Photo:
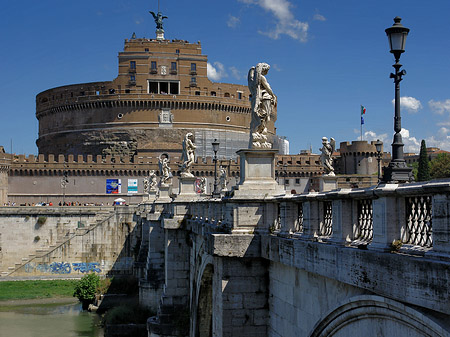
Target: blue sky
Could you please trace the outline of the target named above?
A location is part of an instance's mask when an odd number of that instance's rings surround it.
[[[303,1],[285,0],[160,0],[161,11],[169,17],[164,22],[166,39],[185,39],[191,42],[201,41],[203,53],[209,56],[209,77],[214,81],[245,84],[248,69],[260,61],[272,65],[267,78],[278,98],[277,133],[289,138],[291,154],[312,147],[317,154],[323,136],[335,138],[337,142],[357,140],[360,135],[360,104],[366,107],[364,139],[371,140],[379,138],[386,142],[386,150],[390,150],[393,132],[393,107],[394,85],[389,77],[394,62],[384,30],[392,25],[394,16],[402,17],[402,23],[411,30],[407,40],[406,49],[400,60],[407,72],[401,84],[403,133],[406,152],[418,152],[421,139],[427,140],[427,146],[435,146],[450,151],[450,44],[448,38],[450,34],[450,1],[446,0],[307,0]],[[69,1],[52,0],[4,2],[0,16],[0,70],[2,74],[0,84],[0,143],[9,152],[12,144],[14,153],[37,154],[38,123],[35,117],[35,95],[47,89],[69,84],[111,80],[117,76],[117,53],[123,49],[123,41],[135,32],[138,37],[155,37],[155,25],[148,10],[157,11],[158,1],[123,0]]]

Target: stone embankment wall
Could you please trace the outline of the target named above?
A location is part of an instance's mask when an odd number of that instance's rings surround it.
[[[54,207],[6,207],[0,209],[0,269],[2,277],[80,277],[87,273],[92,272],[104,275],[109,274],[132,274],[135,251],[140,241],[140,233],[133,218],[134,209],[130,207]]]

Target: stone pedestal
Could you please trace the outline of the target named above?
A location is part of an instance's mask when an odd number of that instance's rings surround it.
[[[195,188],[196,177],[181,177],[177,180],[179,181],[179,194],[178,194],[176,199],[178,200],[183,199],[192,200],[198,198]]]
[[[164,30],[162,29],[157,29],[156,32],[156,39],[159,40],[164,40]]]
[[[157,199],[158,202],[171,202],[172,200],[170,196],[170,192],[171,186],[169,185],[160,185],[159,188],[159,195]]]
[[[333,175],[323,175],[320,179],[320,184],[319,191],[322,192],[326,192],[334,190],[338,188],[337,183],[337,177]]]
[[[275,179],[275,155],[278,151],[274,150],[245,149],[237,152],[240,157],[240,173],[241,175],[239,184],[233,189],[234,193],[233,198],[243,199],[250,198],[264,198],[270,196],[285,194],[284,188],[277,183]]]
[[[144,203],[151,203],[155,201],[157,197],[157,190],[150,190],[146,196],[144,198]]]

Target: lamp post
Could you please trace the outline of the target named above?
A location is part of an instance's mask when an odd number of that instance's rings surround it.
[[[212,143],[213,150],[214,154],[214,158],[213,159],[215,164],[214,169],[214,186],[212,194],[212,197],[216,197],[220,196],[220,195],[217,190],[218,181],[217,178],[217,153],[219,148],[219,144],[221,144],[216,140],[218,139],[214,139],[214,140]]]
[[[378,182],[380,182],[380,180],[381,164],[380,166],[381,160],[382,150],[383,142],[381,142],[378,138],[377,141],[376,140],[375,145],[377,153],[378,170],[377,172]]]
[[[406,38],[410,30],[402,25],[400,17],[395,17],[393,26],[386,29],[385,31],[388,37],[390,46],[390,52],[394,55],[396,63],[393,66],[396,72],[390,74],[390,78],[394,78],[395,90],[395,105],[394,128],[395,132],[392,145],[392,156],[388,167],[385,168],[382,180],[384,182],[405,182],[413,180],[412,169],[406,165],[403,154],[403,146],[401,132],[400,97],[400,83],[402,79],[402,76],[406,75],[406,70],[400,70],[402,65],[399,62],[400,56],[405,50],[405,46]]]

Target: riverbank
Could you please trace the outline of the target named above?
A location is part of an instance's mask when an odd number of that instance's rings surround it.
[[[65,298],[66,300],[73,297],[74,288],[77,281],[75,280],[28,280],[24,281],[4,281],[0,282],[0,305],[3,305],[3,302],[18,300],[40,300],[47,299],[51,300],[56,299],[61,299]]]

